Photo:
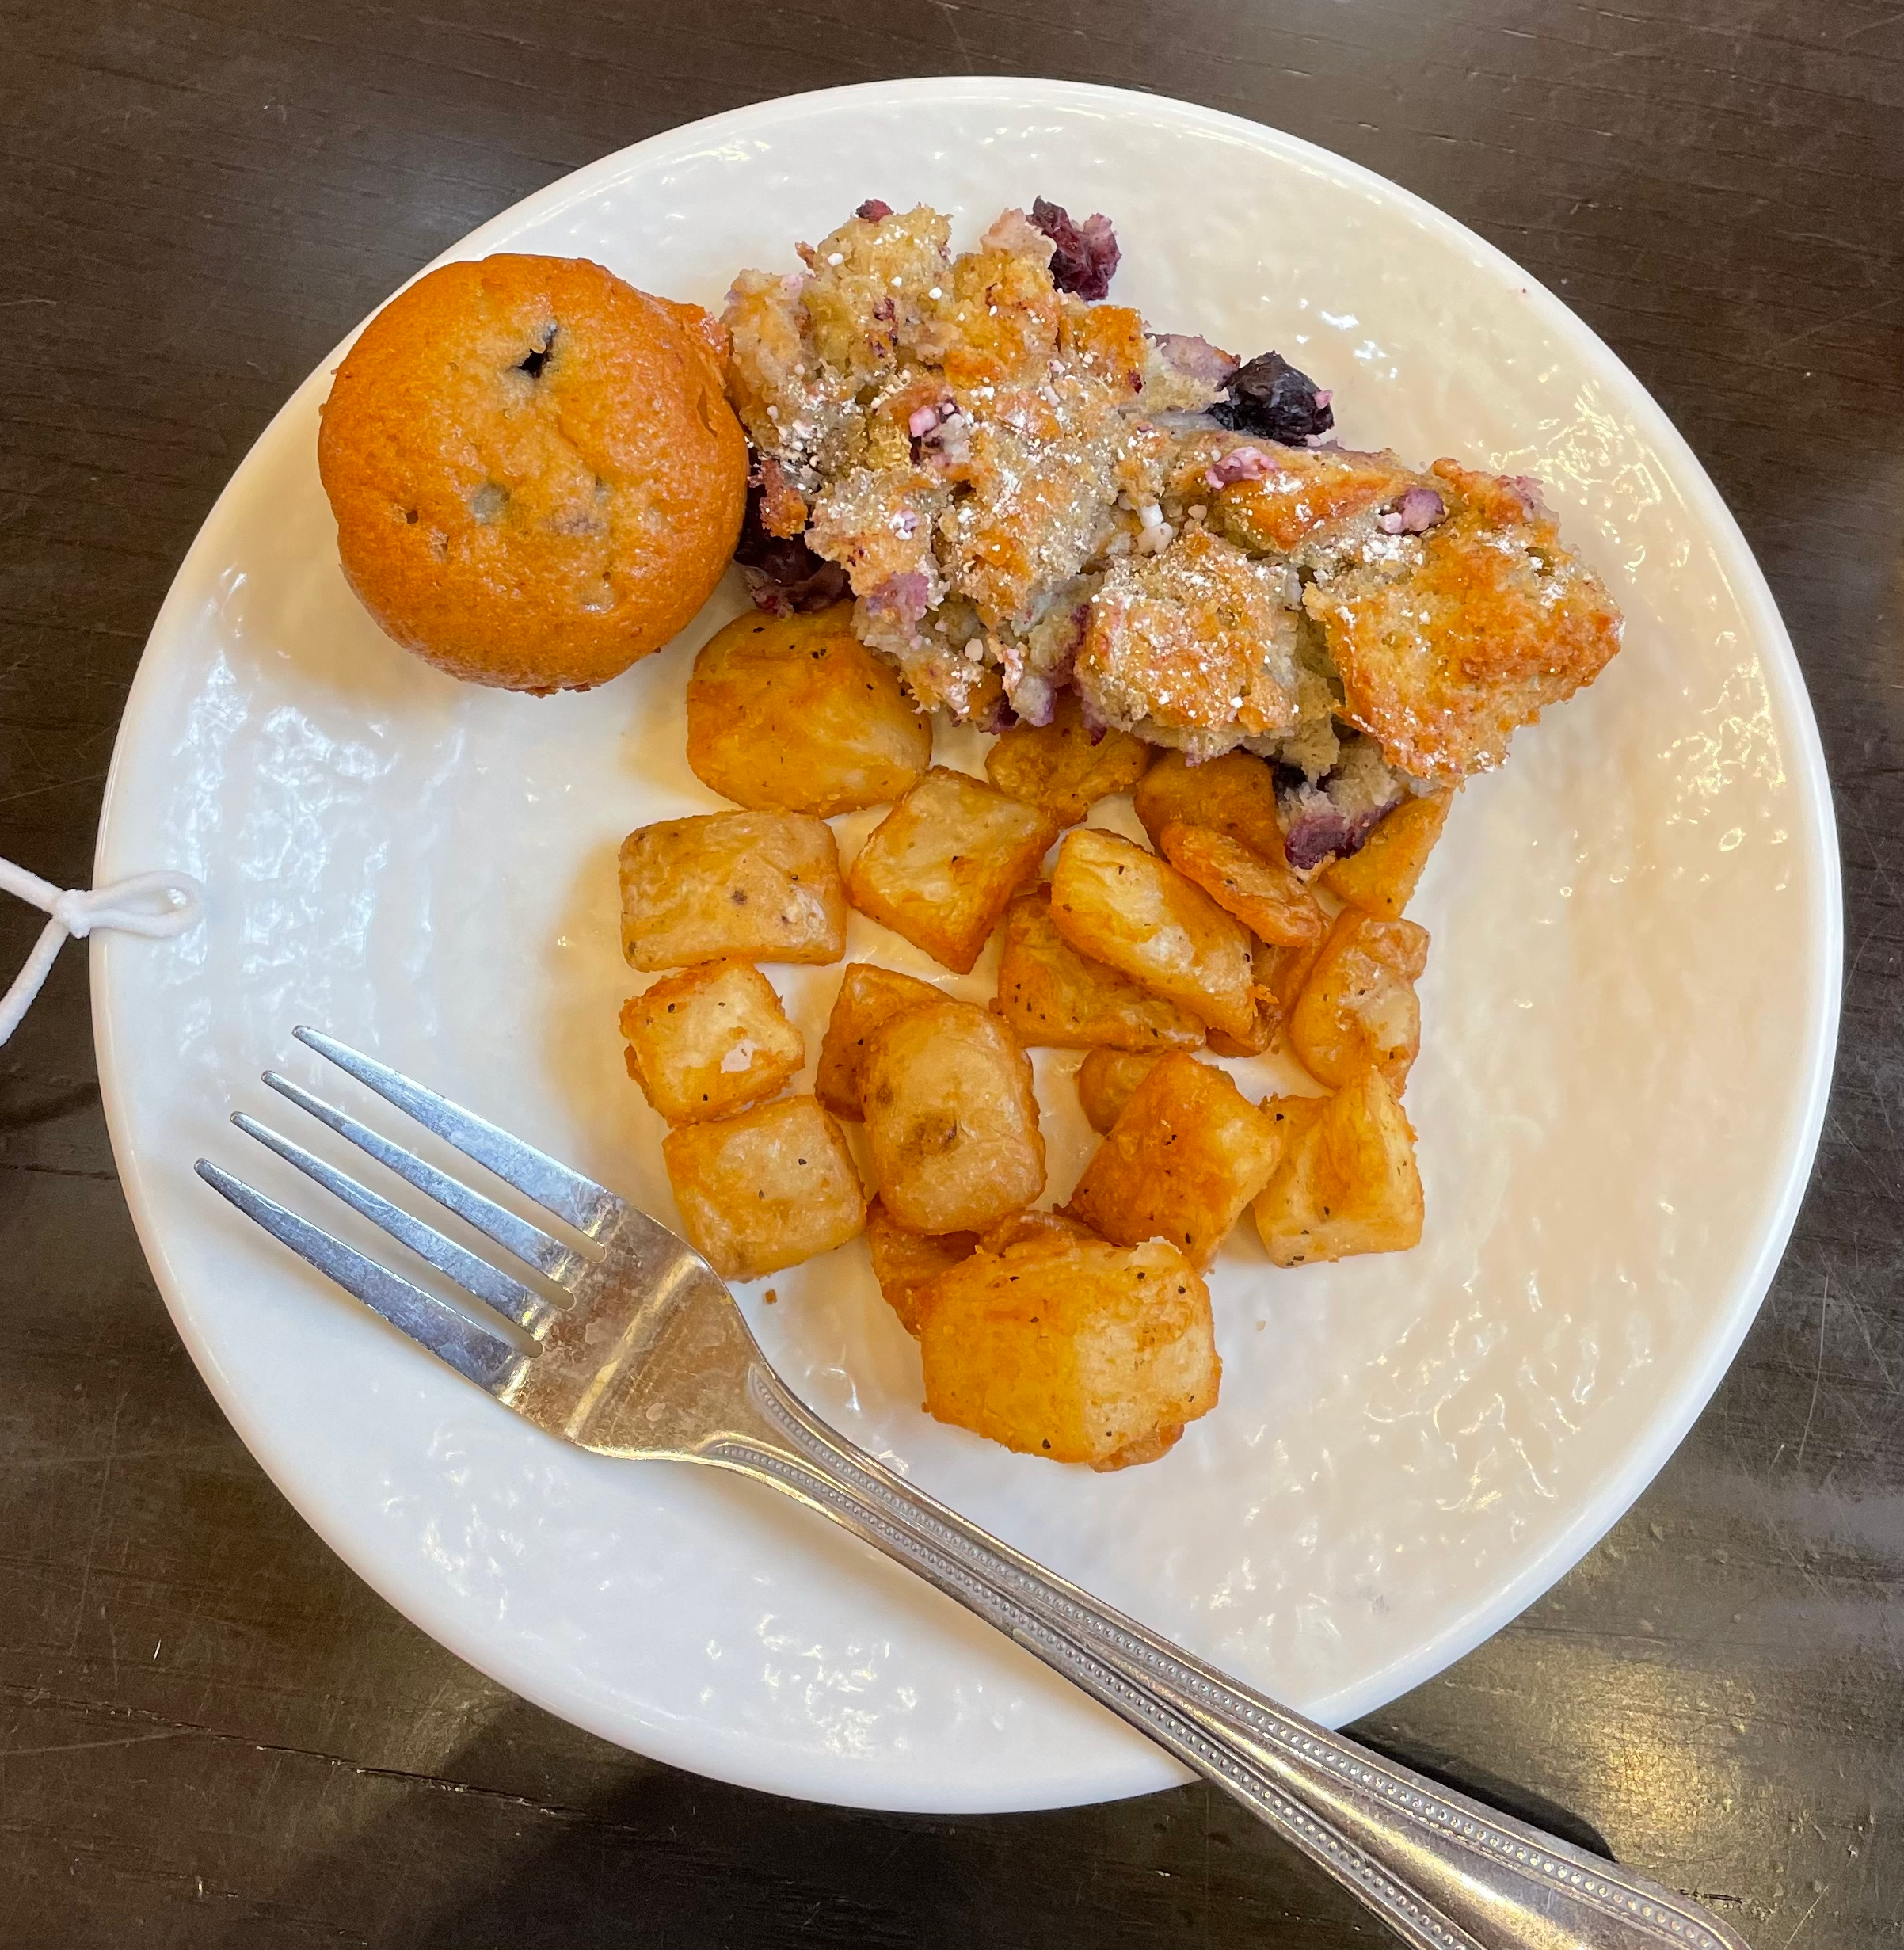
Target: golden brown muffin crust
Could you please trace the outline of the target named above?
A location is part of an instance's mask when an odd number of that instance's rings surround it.
[[[440,267],[401,294],[371,321],[338,369],[321,421],[318,466],[336,516],[344,572],[371,615],[392,638],[459,678],[536,693],[601,684],[665,642],[694,615],[724,571],[739,531],[745,494],[745,440],[723,394],[724,334],[697,308],[649,297],[587,260],[505,254]]]

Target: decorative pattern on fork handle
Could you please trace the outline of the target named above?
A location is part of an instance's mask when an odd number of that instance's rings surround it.
[[[762,1362],[748,1377],[749,1402],[786,1446],[729,1436],[701,1451],[701,1459],[764,1480],[813,1506],[972,1609],[1219,1786],[1358,1894],[1414,1950],[1746,1950],[1740,1940],[1672,1893],[1459,1798],[1251,1693],[1004,1546],[905,1482],[816,1419]]]

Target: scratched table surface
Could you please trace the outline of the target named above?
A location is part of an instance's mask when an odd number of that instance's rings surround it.
[[[1904,1373],[1904,13],[1880,0],[1167,0],[672,2],[457,0],[428,19],[359,0],[0,0],[0,851],[67,886],[87,883],[99,795],[126,690],[170,574],[225,478],[285,395],[356,318],[468,228],[577,165],[672,124],[767,96],[885,76],[967,70],[1057,75],[1158,90],[1278,125],[1383,172],[1478,229],[1571,302],[1664,402],[1734,507],[1784,610],[1822,723],[1842,839],[1848,909],[1845,1026],[1815,1180],[1780,1274],[1731,1373],[1676,1457],[1601,1547],[1494,1641],[1363,1726],[1387,1750],[1601,1837],[1622,1860],[1694,1891],[1761,1950],[1847,1950],[1904,1942],[1904,1607],[1898,1395]],[[0,1072],[0,1945],[913,1946],[1343,1946],[1382,1941],[1380,1925],[1205,1788],[1041,1815],[945,1820],[842,1812],[714,1785],[609,1748],[524,1704],[436,1647],[355,1579],[299,1522],[220,1418],[173,1335],[124,1209],[98,1103],[83,954],[69,950]],[[0,957],[17,962],[40,918],[6,902]]]

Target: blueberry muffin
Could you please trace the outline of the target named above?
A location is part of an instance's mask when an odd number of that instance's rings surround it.
[[[456,677],[539,694],[602,684],[664,643],[692,618],[722,575],[739,534],[746,496],[747,444],[725,395],[725,335],[699,309],[648,296],[591,261],[509,254],[442,266],[400,294],[371,322],[337,370],[322,421],[318,454],[347,579],[373,618],[396,641]]]

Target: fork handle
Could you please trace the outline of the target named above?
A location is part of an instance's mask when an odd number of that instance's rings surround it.
[[[769,1483],[820,1511],[965,1605],[1231,1796],[1348,1888],[1416,1950],[1747,1950],[1740,1937],[1697,1904],[1437,1784],[1260,1696],[1053,1574],[914,1487],[817,1419],[763,1363],[753,1363],[748,1378],[752,1428],[714,1439],[696,1457]]]

